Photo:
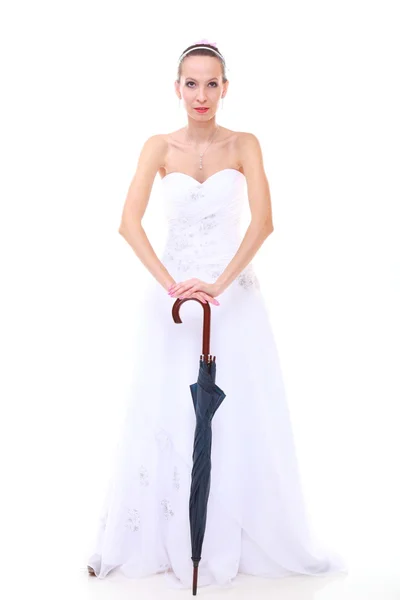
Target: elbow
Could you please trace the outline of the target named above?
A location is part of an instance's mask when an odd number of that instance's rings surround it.
[[[274,228],[273,225],[272,216],[270,213],[265,220],[264,218],[264,229],[267,233],[268,235],[273,232]]]
[[[126,227],[126,218],[122,215],[119,226],[118,232],[119,234],[124,235]]]
[[[273,224],[271,220],[266,220],[268,221],[263,221],[263,223],[261,227],[262,234],[266,237],[268,237],[274,230]]]
[[[123,219],[120,224],[118,231],[118,233],[124,237],[125,237],[130,233],[142,227],[142,226],[141,222],[132,221],[132,220],[128,221]]]
[[[251,221],[253,226],[261,235],[266,237],[272,233],[274,229],[273,224],[271,217],[267,215],[263,216],[259,215],[260,216],[253,216]]]
[[[127,223],[123,222],[121,222],[118,231],[119,234],[126,239],[127,239],[128,235],[128,227]]]

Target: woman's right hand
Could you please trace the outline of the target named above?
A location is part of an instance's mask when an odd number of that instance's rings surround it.
[[[203,304],[207,301],[214,305],[218,306],[221,304],[220,303],[216,301],[217,300],[205,292],[199,291],[195,292],[194,291],[191,295],[186,297],[185,299],[195,298],[200,300]]]
[[[198,292],[194,292],[189,296],[186,298],[194,298],[199,299],[203,304],[207,301],[214,305],[219,306],[220,304],[214,297],[202,291],[196,291]]]
[[[196,298],[203,302],[204,303],[207,301],[213,304],[214,305],[218,306],[221,304],[220,303],[216,301],[213,297],[204,292],[198,291],[199,292],[194,292],[188,297],[191,298]]]

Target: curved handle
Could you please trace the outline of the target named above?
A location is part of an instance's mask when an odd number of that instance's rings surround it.
[[[208,300],[204,303],[196,298],[186,298],[180,299],[178,298],[174,303],[172,309],[172,313],[173,319],[175,323],[182,323],[179,312],[181,306],[184,302],[188,301],[193,300],[200,303],[203,308],[204,312],[203,329],[203,345],[202,352],[207,360],[210,353],[210,319],[211,311],[210,306]]]

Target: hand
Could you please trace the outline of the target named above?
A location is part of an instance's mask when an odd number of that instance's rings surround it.
[[[197,278],[193,278],[182,282],[180,282],[173,284],[169,287],[168,294],[172,297],[187,298],[191,297],[200,299],[203,302],[208,301],[215,305],[220,305],[220,303],[215,299],[222,291],[219,285],[205,282]]]

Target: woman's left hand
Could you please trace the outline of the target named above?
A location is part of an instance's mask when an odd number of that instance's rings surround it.
[[[222,293],[222,289],[218,284],[214,283],[208,283],[196,278],[193,278],[182,282],[178,282],[169,288],[168,293],[171,297],[175,297],[184,298],[190,296],[193,292],[200,291],[204,292],[214,298]]]

